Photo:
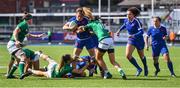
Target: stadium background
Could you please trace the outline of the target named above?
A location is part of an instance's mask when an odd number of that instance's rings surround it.
[[[30,12],[33,16],[33,25],[30,25],[30,33],[45,33],[49,31],[47,30],[52,30],[53,36],[52,45],[47,45],[47,38],[32,39],[28,39],[29,46],[25,47],[34,50],[42,50],[46,54],[50,55],[55,61],[59,62],[59,57],[63,55],[63,54],[72,53],[73,49],[73,42],[76,36],[71,33],[62,30],[63,25],[71,16],[75,15],[74,11],[77,7],[82,6],[87,6],[92,8],[94,12],[93,15],[101,17],[104,24],[113,32],[117,30],[122,23],[124,18],[126,17],[126,11],[129,7],[133,6],[138,7],[141,11],[141,15],[139,17],[143,24],[144,29],[146,32],[147,27],[151,25],[151,20],[152,15],[160,16],[163,20],[163,24],[168,28],[168,32],[172,31],[176,33],[176,46],[180,38],[179,38],[180,10],[180,0],[0,0],[0,87],[5,88],[10,87],[14,88],[15,87],[24,87],[43,88],[47,87],[70,88],[114,88],[127,87],[125,88],[134,87],[142,88],[146,87],[150,88],[154,87],[161,88],[167,87],[180,88],[180,72],[179,68],[180,56],[179,52],[180,48],[179,46],[168,47],[170,53],[171,59],[174,64],[174,71],[176,72],[177,78],[173,78],[169,76],[169,71],[166,64],[160,56],[160,63],[161,71],[158,75],[158,77],[154,77],[154,69],[151,50],[145,52],[147,59],[149,69],[149,73],[148,77],[144,77],[142,73],[139,77],[135,77],[134,74],[136,71],[126,58],[125,55],[125,46],[121,45],[115,46],[116,56],[117,61],[122,64],[123,68],[127,74],[128,80],[122,80],[117,72],[110,63],[106,54],[104,57],[104,59],[110,71],[113,75],[112,79],[103,80],[98,74],[93,77],[89,77],[72,79],[48,79],[44,77],[40,77],[32,76],[28,77],[24,80],[14,79],[6,79],[5,75],[7,68],[7,63],[9,62],[10,58],[9,54],[7,50],[6,45],[14,29],[23,15],[23,12],[26,11]],[[115,43],[120,43],[118,44],[126,43],[127,39],[127,33],[123,31],[120,37],[114,36]],[[41,66],[42,67],[47,65],[46,61],[40,60]],[[84,50],[81,55],[88,55],[88,51]],[[141,60],[137,57],[137,62],[142,66]],[[133,54],[133,56],[138,57],[136,50]],[[15,74],[18,78],[19,72],[16,70]],[[64,45],[56,45],[58,44],[66,44]],[[101,1],[101,4],[98,2]]]
[[[11,35],[13,30],[18,23],[22,16],[24,11],[26,11],[32,13],[33,17],[33,25],[30,26],[30,32],[33,33],[45,33],[50,30],[51,32],[52,30],[52,44],[73,43],[74,39],[76,36],[73,34],[62,30],[63,25],[70,17],[74,16],[74,12],[77,7],[84,6],[91,7],[93,10],[93,15],[101,17],[102,21],[107,27],[109,29],[114,33],[119,27],[122,24],[123,20],[126,16],[126,10],[130,7],[134,6],[140,9],[141,11],[141,16],[139,17],[143,24],[144,29],[146,32],[147,28],[147,27],[151,25],[151,20],[152,15],[159,16],[163,19],[163,23],[168,29],[168,33],[172,32],[171,31],[176,33],[176,37],[175,41],[178,42],[180,41],[179,34],[180,34],[179,30],[180,26],[180,18],[178,17],[180,14],[180,9],[178,9],[180,4],[180,0],[0,0],[0,44],[6,44],[9,39]],[[120,37],[120,38],[114,35],[114,39],[116,43],[120,43],[128,41],[127,40],[127,33],[123,32]],[[42,38],[44,39],[28,39],[29,43],[45,43],[47,42],[47,38]]]

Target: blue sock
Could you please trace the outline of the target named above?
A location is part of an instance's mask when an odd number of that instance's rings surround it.
[[[141,60],[144,66],[144,68],[147,68],[147,63],[145,55],[143,59],[141,59]]]
[[[147,76],[148,74],[148,68],[147,63],[145,55],[142,60],[141,58],[141,60],[144,66],[144,76]]]
[[[169,62],[167,62],[168,67],[171,73],[171,75],[174,75],[173,65],[171,61]]]
[[[160,70],[159,65],[159,63],[154,63],[154,66],[156,70]]]
[[[133,56],[129,61],[132,63],[130,64],[133,64],[137,69],[141,69],[140,66],[139,66]]]

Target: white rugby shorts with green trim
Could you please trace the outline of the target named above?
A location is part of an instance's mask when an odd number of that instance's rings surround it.
[[[114,47],[113,40],[112,38],[105,38],[99,42],[98,47],[98,48],[106,50],[110,49],[114,49],[113,45]]]
[[[8,52],[11,54],[18,50],[18,49],[22,49],[17,47],[16,48],[15,41],[9,41],[7,45]]]
[[[54,60],[50,62],[47,68],[48,68],[47,74],[49,75],[46,77],[51,78],[55,78],[56,76],[56,68],[57,64]]]

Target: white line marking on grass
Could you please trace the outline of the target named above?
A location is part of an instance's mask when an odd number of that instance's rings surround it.
[[[7,68],[7,66],[0,66],[0,68]]]

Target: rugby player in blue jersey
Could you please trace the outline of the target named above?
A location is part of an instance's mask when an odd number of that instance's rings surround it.
[[[135,59],[132,55],[133,51],[134,53],[135,48],[136,48],[140,58],[141,58],[141,60],[144,66],[144,76],[147,76],[148,74],[148,68],[145,55],[144,54],[144,44],[143,31],[141,22],[137,18],[137,17],[140,13],[140,12],[136,7],[132,7],[127,10],[127,19],[124,20],[124,23],[117,32],[117,36],[119,36],[120,32],[121,31],[125,29],[128,31],[129,37],[128,35],[128,40],[126,48],[126,57],[130,62],[131,63],[137,68],[137,71],[136,76],[139,76],[142,71],[142,69],[138,64]]]
[[[154,62],[154,66],[156,70],[154,74],[156,77],[159,72],[160,72],[159,63],[158,61],[160,53],[162,54],[167,63],[167,65],[171,74],[172,77],[175,77],[176,76],[173,69],[173,65],[171,60],[170,59],[168,49],[166,45],[165,38],[166,40],[167,35],[167,31],[165,27],[161,25],[161,18],[159,17],[154,17],[153,20],[153,26],[149,27],[147,34],[146,41],[146,47],[147,51],[149,47],[148,43],[148,39],[151,35],[152,39],[151,43],[152,47],[152,54]]]
[[[93,40],[91,36],[91,33],[88,31],[78,32],[77,29],[78,26],[83,26],[87,24],[88,24],[88,20],[84,15],[83,9],[81,8],[77,8],[76,11],[76,16],[73,17],[69,19],[69,20],[63,27],[64,30],[69,30],[75,32],[77,35],[77,39],[75,41],[75,47],[73,53],[74,56],[72,57],[76,59],[80,56],[80,52],[81,53],[84,46],[85,46],[88,51],[90,55],[90,56],[94,58],[95,57],[94,48]],[[69,26],[71,21],[75,22],[76,26],[73,27]]]
[[[89,64],[87,68],[87,69],[89,72],[89,77],[93,76],[93,72],[94,74],[96,70],[96,63],[95,58],[91,58],[90,56],[81,56],[78,60],[77,64],[76,65],[76,69],[80,69],[84,67],[87,63],[88,61]]]

